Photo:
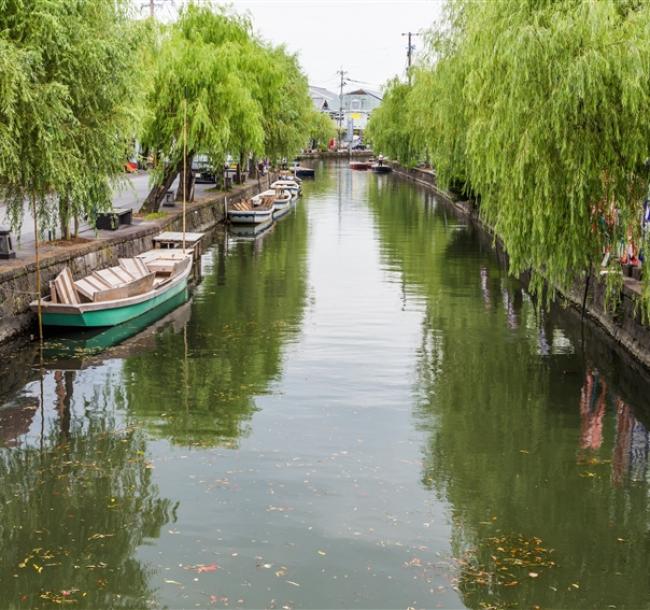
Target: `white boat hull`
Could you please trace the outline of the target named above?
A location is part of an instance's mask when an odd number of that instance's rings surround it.
[[[231,223],[236,224],[242,224],[253,225],[262,224],[271,220],[274,216],[275,205],[273,209],[263,210],[249,210],[245,211],[231,210],[228,211],[228,218]]]

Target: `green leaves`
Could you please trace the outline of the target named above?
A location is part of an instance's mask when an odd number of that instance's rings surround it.
[[[190,155],[197,152],[208,154],[215,164],[221,164],[228,153],[236,157],[250,154],[276,156],[292,156],[307,142],[311,107],[306,79],[300,70],[295,57],[288,54],[280,47],[273,47],[261,42],[253,35],[249,21],[224,9],[218,10],[191,3],[181,14],[178,21],[163,33],[151,88],[148,97],[148,112],[143,131],[143,143],[161,154],[162,158],[171,165],[179,162],[182,152],[181,136],[183,129],[182,103],[187,98],[188,108],[188,148]]]
[[[556,286],[567,287],[580,272],[598,263],[606,246],[616,247],[629,229],[638,235],[641,201],[647,187],[648,174],[642,163],[650,156],[650,7],[648,3],[601,1],[522,2],[518,0],[478,2],[460,0],[450,3],[447,21],[429,40],[428,61],[413,72],[413,87],[394,81],[383,104],[371,120],[371,134],[381,149],[408,165],[423,148],[430,154],[441,183],[449,185],[461,180],[480,195],[481,213],[504,240],[515,274],[531,268],[541,271]],[[604,232],[596,229],[600,219],[616,207],[621,221]]]
[[[132,51],[136,46],[135,25],[128,20],[126,0],[98,3],[91,0],[26,0],[20,2],[4,1],[0,11],[0,195],[8,200],[10,217],[14,226],[21,222],[25,199],[32,199],[37,206],[43,225],[52,227],[56,209],[65,206],[92,214],[108,203],[109,181],[121,168],[133,129],[131,109],[136,92],[137,66],[132,65]]]

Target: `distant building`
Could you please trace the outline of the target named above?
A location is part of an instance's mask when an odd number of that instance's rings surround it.
[[[343,93],[343,100],[344,126],[346,130],[346,140],[351,141],[355,135],[361,137],[367,125],[368,120],[373,110],[379,106],[382,100],[382,95],[378,92],[368,89],[356,89]]]
[[[348,142],[362,136],[370,115],[375,108],[381,103],[382,97],[380,93],[369,89],[357,89],[343,93],[342,100],[342,111],[340,115],[339,95],[324,88],[309,85],[310,95],[316,111],[328,113],[336,123],[341,117],[342,140]]]
[[[321,112],[329,113],[330,115],[338,113],[339,107],[339,95],[324,88],[310,85],[309,90],[310,96],[314,105],[315,109]]]

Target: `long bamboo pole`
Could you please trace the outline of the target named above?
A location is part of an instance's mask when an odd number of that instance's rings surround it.
[[[186,196],[187,174],[187,97],[184,100],[184,112],[183,135],[183,217],[182,224],[183,228],[182,245],[183,253],[185,253],[186,241]]]
[[[37,300],[37,314],[38,320],[39,342],[42,355],[43,339],[42,310],[41,293],[40,255],[39,246],[39,233],[36,203],[34,196],[31,197],[33,219],[34,223],[35,243],[36,282]]]

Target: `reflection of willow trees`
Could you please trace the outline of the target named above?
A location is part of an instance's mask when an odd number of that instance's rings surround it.
[[[145,539],[159,536],[160,528],[170,519],[171,501],[159,498],[146,462],[144,436],[127,428],[116,432],[116,421],[110,414],[107,400],[101,408],[102,395],[96,394],[93,401],[96,410],[87,409],[83,417],[70,416],[70,404],[74,381],[71,373],[56,375],[56,422],[50,431],[46,431],[42,442],[2,451],[0,457],[0,541],[2,548],[0,579],[4,608],[48,608],[56,604],[85,608],[144,608],[153,596],[148,584],[151,571],[134,557],[137,548]]]
[[[637,607],[650,593],[647,575],[650,568],[647,485],[617,486],[612,482],[612,458],[616,461],[617,425],[613,422],[614,400],[609,398],[609,424],[596,431],[603,439],[595,446],[580,445],[582,366],[576,355],[566,354],[541,358],[539,354],[550,353],[557,328],[548,320],[538,328],[531,303],[483,249],[472,230],[455,228],[456,221],[441,209],[434,211],[410,188],[395,183],[379,190],[370,184],[370,199],[387,263],[401,273],[406,290],[426,299],[419,359],[416,418],[428,437],[424,449],[423,483],[450,504],[453,524],[452,548],[459,564],[459,588],[464,601],[470,608],[531,607],[538,603],[541,607]],[[594,409],[601,407],[597,393]]]
[[[267,392],[271,381],[278,378],[281,372],[283,346],[299,329],[306,297],[306,274],[307,220],[305,207],[299,202],[294,214],[281,222],[260,242],[239,242],[231,244],[228,253],[222,244],[212,249],[213,269],[205,276],[194,300],[191,320],[183,331],[177,334],[163,333],[157,336],[155,350],[126,359],[124,366],[124,379],[129,406],[133,414],[145,419],[147,427],[159,435],[181,444],[207,444],[232,443],[247,432],[246,427],[255,409],[253,397]]]

